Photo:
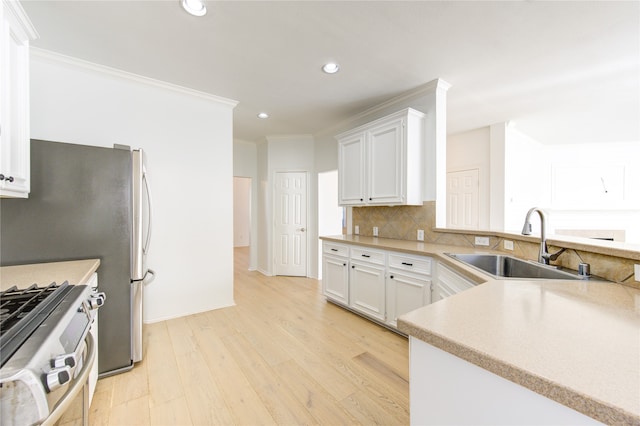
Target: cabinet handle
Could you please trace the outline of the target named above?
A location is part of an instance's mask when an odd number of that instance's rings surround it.
[[[413,264],[411,263],[402,262],[403,265],[409,266],[413,266]]]
[[[13,182],[14,181],[14,177],[12,176],[5,177],[5,175],[4,174],[0,174],[0,181],[1,181],[5,180],[9,182]]]
[[[6,180],[10,182],[13,182],[14,181],[14,177],[13,176],[9,176]]]
[[[361,256],[366,258],[370,258],[370,255],[364,254],[361,255]]]
[[[338,250],[339,249],[331,248],[331,251],[337,252]]]

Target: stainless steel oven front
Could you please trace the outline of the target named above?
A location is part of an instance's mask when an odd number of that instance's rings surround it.
[[[46,287],[33,286],[23,290],[12,288],[0,294],[0,316],[2,332],[0,336],[0,424],[8,426],[13,425],[52,424],[56,422],[77,394],[83,390],[96,355],[95,344],[89,332],[97,310],[104,302],[106,296],[85,285],[72,286],[65,283],[58,285],[54,283]]]

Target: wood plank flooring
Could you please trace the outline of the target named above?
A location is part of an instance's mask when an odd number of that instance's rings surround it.
[[[310,424],[327,425],[362,424],[404,425],[409,423],[408,344],[406,339],[326,301],[322,295],[320,282],[312,279],[289,277],[268,277],[248,270],[248,248],[235,249],[235,306],[167,321],[145,325],[145,359],[130,372],[99,380],[89,418],[91,425],[258,425],[269,424],[292,425]],[[79,409],[71,409],[60,421],[61,425],[80,424]]]

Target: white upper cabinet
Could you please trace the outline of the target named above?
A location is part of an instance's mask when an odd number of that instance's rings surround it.
[[[0,8],[0,52],[1,56],[0,71],[0,196],[26,198],[30,190],[30,127],[29,118],[29,41],[38,37],[36,32],[18,1],[2,0]]]
[[[356,205],[364,203],[365,191],[365,133],[357,133],[340,140],[339,145],[339,205]]]
[[[338,138],[339,205],[422,205],[422,173],[424,137],[424,113],[408,108],[336,136]]]

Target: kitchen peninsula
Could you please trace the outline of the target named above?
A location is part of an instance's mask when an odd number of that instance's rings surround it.
[[[427,256],[480,283],[474,287],[398,317],[398,329],[410,337],[411,424],[509,423],[586,424],[640,424],[640,290],[616,283],[593,280],[521,280],[494,279],[445,256],[445,252],[487,252],[487,250],[360,236],[323,237],[323,240]]]

